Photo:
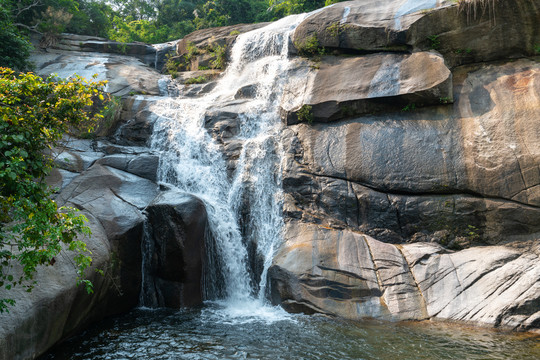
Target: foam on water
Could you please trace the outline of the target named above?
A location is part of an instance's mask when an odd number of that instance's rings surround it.
[[[228,301],[215,301],[207,303],[209,306],[204,308],[201,312],[201,322],[216,323],[230,325],[237,325],[253,323],[259,323],[266,325],[281,321],[296,321],[293,315],[289,314],[279,306],[271,306],[262,300],[256,299],[249,299],[232,304]]]

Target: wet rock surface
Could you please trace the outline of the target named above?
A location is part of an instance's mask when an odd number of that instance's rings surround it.
[[[353,319],[372,317],[394,320],[439,318],[471,322],[520,330],[537,328],[540,317],[534,307],[540,300],[539,284],[540,276],[538,244],[534,244],[525,251],[504,246],[476,247],[456,252],[448,250],[435,243],[422,243],[402,245],[394,245],[381,242],[367,235],[346,230],[337,230],[317,225],[291,222],[286,227],[284,244],[276,256],[269,271],[272,287],[272,301],[293,312],[312,313],[316,312]]]
[[[200,305],[203,300],[203,265],[205,257],[205,235],[207,231],[207,216],[204,204],[201,200],[192,195],[173,191],[168,191],[161,194],[153,200],[146,210],[149,229],[149,237],[147,245],[149,250],[147,268],[148,277],[144,293],[146,305],[175,308]]]
[[[285,240],[269,272],[273,301],[294,312],[317,312],[349,318],[376,317],[391,319],[448,319],[524,330],[539,328],[537,311],[539,274],[536,265],[540,218],[538,195],[540,162],[538,100],[540,73],[537,57],[522,58],[534,54],[530,45],[538,41],[538,27],[530,25],[538,18],[539,2],[516,1],[493,4],[481,11],[471,2],[465,7],[447,1],[393,1],[384,3],[366,0],[339,3],[306,18],[293,35],[292,55],[312,50],[312,58],[294,58],[281,105],[283,122],[288,125],[281,135],[285,153],[283,160],[284,213],[288,222]],[[520,266],[528,269],[519,283]],[[306,43],[315,48],[305,50]]]

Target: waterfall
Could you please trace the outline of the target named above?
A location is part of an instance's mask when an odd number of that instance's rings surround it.
[[[231,50],[230,64],[211,92],[199,98],[170,98],[157,102],[151,110],[160,116],[155,125],[151,143],[153,150],[160,152],[159,180],[182,191],[188,192],[202,199],[206,205],[213,244],[221,265],[219,270],[223,283],[220,291],[213,291],[212,297],[225,299],[229,304],[238,304],[263,299],[266,286],[266,272],[271,262],[275,244],[281,239],[282,219],[282,200],[280,160],[282,151],[278,138],[282,128],[279,112],[281,93],[289,65],[288,46],[290,34],[307,14],[286,18],[254,31],[239,35]],[[205,128],[205,116],[211,108],[216,109],[232,103],[238,90],[248,86],[255,89],[252,98],[242,103],[239,118],[239,132],[235,137],[242,144],[235,171],[231,175],[227,169],[227,162],[220,147]],[[256,245],[256,257],[262,265],[258,279],[250,268],[249,251]],[[212,289],[218,288],[213,284]]]

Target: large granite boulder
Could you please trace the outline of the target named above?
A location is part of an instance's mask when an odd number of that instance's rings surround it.
[[[37,286],[31,293],[26,293],[22,287],[1,295],[16,299],[16,306],[9,309],[9,313],[0,314],[0,359],[32,359],[45,351],[57,342],[70,336],[92,323],[110,315],[126,312],[138,304],[141,282],[141,246],[144,218],[141,211],[157,194],[157,185],[150,181],[116,169],[99,165],[94,165],[72,180],[60,193],[57,197],[58,204],[79,208],[88,219],[92,235],[85,241],[92,254],[92,267],[88,272],[88,277],[94,284],[94,295],[86,294],[83,288],[75,286],[76,270],[68,257],[64,255],[57,257],[54,265],[40,268],[36,276]],[[104,277],[95,273],[94,268],[104,271]]]
[[[448,319],[521,330],[536,329],[540,324],[538,306],[540,299],[540,279],[539,246],[536,242],[525,253],[520,249],[508,247],[477,247],[457,252],[448,251],[436,244],[422,243],[398,246],[381,242],[362,234],[344,230],[335,230],[312,224],[290,222],[285,229],[285,242],[279,250],[269,271],[273,304],[281,304],[287,311],[310,313],[315,312],[357,320],[368,317],[373,317],[391,320],[420,319]]]
[[[535,54],[534,46],[540,42],[540,31],[537,25],[540,0],[484,1],[463,1],[459,2],[448,0],[393,0],[389,1],[365,0],[357,0],[338,3],[312,15],[303,21],[296,30],[292,41],[299,46],[314,37],[320,46],[348,53],[401,51],[434,49],[440,51],[451,66],[469,63]]]
[[[203,276],[205,253],[205,239],[208,229],[206,210],[203,202],[194,196],[176,191],[168,191],[162,193],[153,200],[146,209],[148,226],[148,236],[145,240],[145,264],[144,305],[149,306],[179,308],[200,305],[203,300]]]
[[[324,56],[316,68],[308,72],[297,69],[291,75],[299,80],[289,82],[284,91],[285,95],[282,101],[282,117],[288,126],[302,121],[317,122],[327,122],[357,115],[384,111],[386,112],[400,110],[408,107],[413,108],[452,102],[452,75],[439,54],[431,52],[418,52],[411,54],[375,54],[356,57]],[[301,114],[307,105],[311,114]]]
[[[29,59],[35,64],[37,74],[44,76],[55,74],[62,78],[68,78],[76,74],[87,79],[92,79],[93,75],[97,74],[96,80],[108,80],[105,90],[115,96],[125,96],[135,94],[160,95],[160,90],[158,82],[160,76],[157,71],[147,66],[137,59],[129,56],[103,53],[96,53],[80,52],[52,49],[46,52],[35,51]]]
[[[370,115],[333,124],[297,125],[288,128],[283,138],[287,152],[284,162],[284,189],[287,194],[286,212],[293,217],[330,226],[351,227],[379,237],[383,234],[388,241],[417,239],[423,234],[446,230],[451,232],[452,239],[463,237],[495,243],[523,236],[533,239],[540,231],[540,209],[538,201],[540,150],[538,140],[540,136],[537,111],[540,74],[538,63],[529,59],[513,62],[460,68],[454,77],[454,104],[444,104],[434,107],[376,115]]]

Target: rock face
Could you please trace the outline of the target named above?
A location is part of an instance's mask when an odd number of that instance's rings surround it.
[[[369,236],[345,230],[335,230],[316,225],[291,222],[286,228],[284,245],[276,256],[270,272],[273,303],[281,303],[288,311],[310,313],[318,312],[353,319],[372,317],[394,320],[438,318],[473,322],[524,330],[538,328],[540,321],[540,315],[537,310],[540,299],[540,248],[538,242],[525,253],[520,249],[498,246],[472,248],[458,252],[449,251],[436,244],[424,243],[408,244],[400,246],[380,242]]]
[[[390,319],[447,319],[522,330],[539,329],[540,272],[537,266],[540,234],[540,131],[539,102],[540,66],[533,47],[540,42],[537,23],[540,18],[539,1],[494,2],[483,11],[476,2],[418,1],[356,1],[339,3],[307,17],[293,35],[292,55],[304,52],[305,43],[324,48],[326,55],[293,60],[281,105],[283,121],[288,125],[281,136],[285,152],[282,164],[286,226],[285,239],[269,272],[273,302],[295,312],[319,312],[352,319],[375,317]]]
[[[130,56],[102,53],[93,53],[51,49],[46,52],[36,52],[31,57],[31,61],[36,65],[36,74],[46,76],[56,73],[59,77],[66,78],[76,74],[90,80],[94,74],[98,75],[96,80],[108,80],[105,90],[115,96],[125,96],[135,94],[156,95],[160,95],[160,91],[158,83],[159,76],[157,71],[146,66],[139,60]]]
[[[129,43],[122,43],[98,37],[63,33],[56,39],[46,51],[55,50],[69,51],[70,53],[75,52],[110,54],[123,55],[138,59],[143,63],[157,70],[161,70],[164,64],[165,60],[167,54],[173,52],[177,42],[164,43],[164,44],[151,45],[139,42]],[[40,41],[39,37],[34,34],[32,40],[36,46]]]
[[[305,104],[311,107],[312,121],[327,122],[354,115],[385,111],[398,110],[410,105],[419,106],[433,105],[452,101],[452,75],[439,54],[427,52],[418,52],[411,54],[376,54],[359,57],[323,57],[317,71],[311,71],[304,80],[308,85],[308,90],[303,94],[298,94],[298,84],[294,83],[287,90],[290,100],[285,100],[283,110],[287,125],[291,125],[299,122],[298,109]]]
[[[305,104],[313,107],[313,120],[325,122],[360,114],[387,111],[397,108],[407,108],[452,102],[451,89],[442,85],[450,85],[445,81],[450,75],[446,67],[452,68],[458,65],[535,55],[537,45],[540,41],[540,31],[537,26],[540,1],[536,0],[496,1],[489,4],[479,1],[464,1],[459,5],[454,1],[427,1],[398,0],[383,2],[372,0],[359,0],[339,3],[310,16],[301,23],[294,32],[292,54],[296,53],[309,44],[311,52],[317,48],[348,56],[374,53],[374,55],[343,59],[324,58],[315,67],[320,71],[311,71],[307,77],[304,71],[299,81],[288,91],[291,95],[283,100],[283,114],[288,124],[296,122],[298,110]],[[439,61],[434,61],[434,55],[421,55],[425,51],[436,51],[442,55]],[[297,88],[303,84],[306,89],[305,94],[299,94]],[[354,72],[354,68],[363,68],[363,72]],[[342,101],[355,101],[338,106]],[[329,97],[321,87],[333,95]],[[420,90],[431,89],[426,94]],[[344,84],[340,88],[336,83]]]
[[[148,233],[148,238],[145,246],[147,251],[145,255],[148,278],[145,285],[145,305],[177,308],[202,304],[203,297],[203,264],[205,256],[205,236],[207,232],[207,217],[205,207],[201,200],[191,195],[172,191],[162,193],[154,199],[147,209]]]
[[[395,0],[382,2],[375,0],[361,0],[341,2],[309,17],[296,29],[293,38],[294,43],[301,44],[314,35],[321,46],[345,52],[379,52],[435,49],[442,53],[451,66],[460,64],[535,55],[534,45],[540,41],[540,31],[537,26],[540,2],[536,0],[495,1],[488,4],[481,1],[464,1],[459,5],[450,0]]]

